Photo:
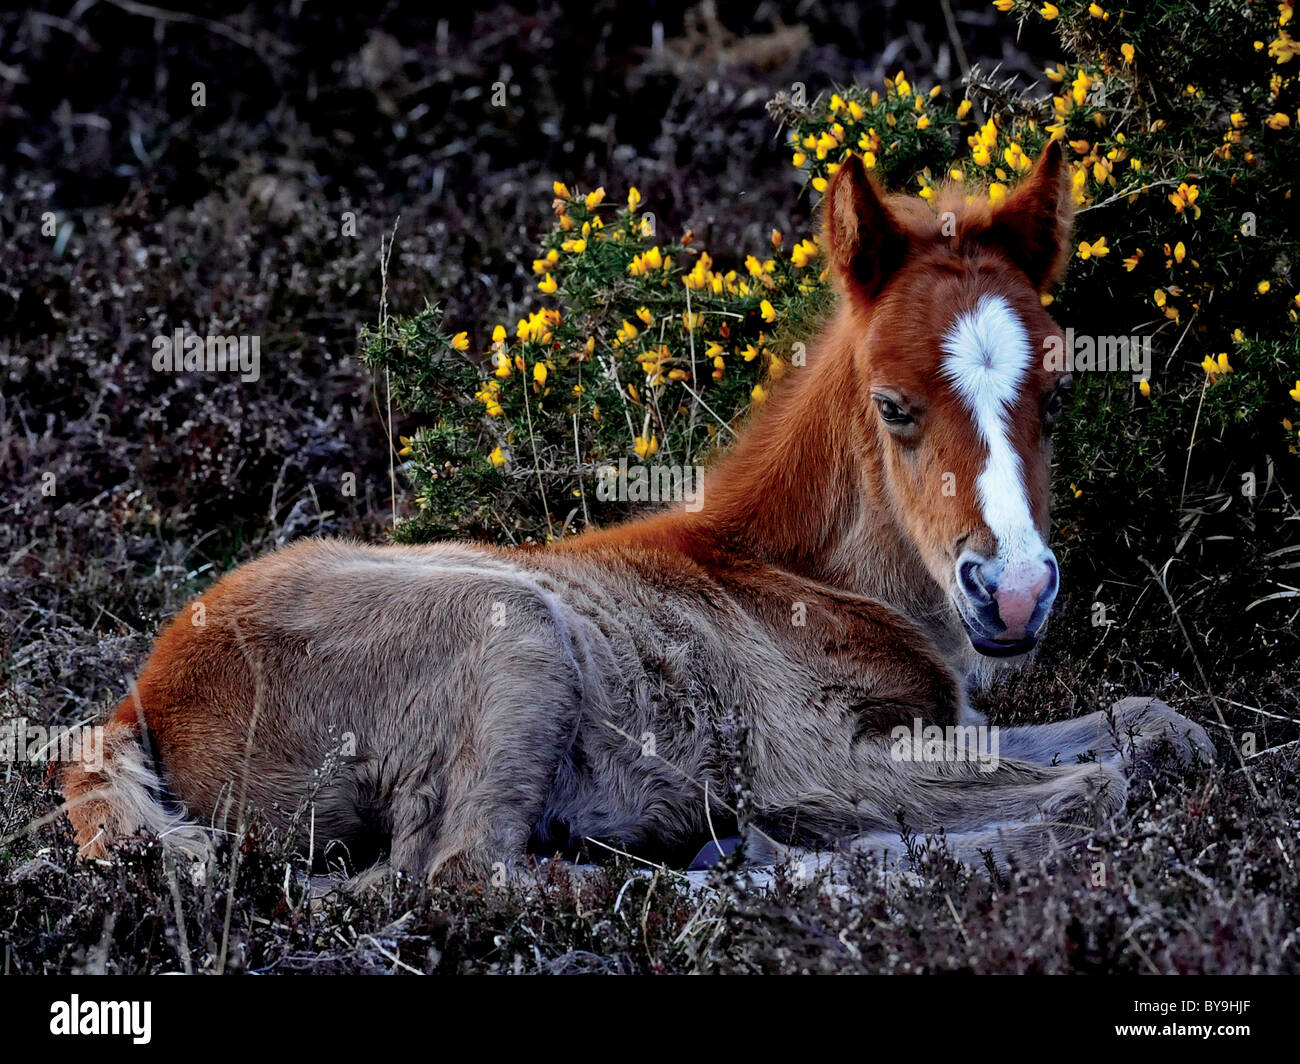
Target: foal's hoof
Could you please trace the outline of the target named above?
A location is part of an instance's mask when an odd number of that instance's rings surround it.
[[[1158,699],[1147,697],[1130,697],[1115,703],[1112,709],[1114,724],[1121,742],[1137,761],[1150,760],[1152,754],[1165,744],[1175,753],[1181,763],[1191,765],[1198,760],[1204,764],[1212,764],[1216,760],[1214,748],[1205,730]]]
[[[743,840],[739,835],[724,838],[718,841],[709,840],[688,866],[686,871],[701,871],[709,869],[718,864],[723,858],[742,846]]]

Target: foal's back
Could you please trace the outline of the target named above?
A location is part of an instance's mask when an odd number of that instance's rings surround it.
[[[840,781],[850,791],[860,775],[852,745],[913,717],[920,703],[941,723],[956,719],[957,686],[908,621],[892,610],[753,563],[709,571],[667,548],[597,543],[590,550],[515,552],[453,544],[419,547],[374,547],[334,541],[305,541],[229,574],[163,632],[133,694],[119,708],[113,726],[129,730],[142,714],[172,796],[199,820],[233,828],[251,807],[283,824],[310,797],[319,853],[335,841],[368,858],[387,839],[395,865],[413,873],[445,869],[478,876],[499,856],[522,853],[530,837],[588,836],[671,848],[707,838],[709,794],[723,822],[742,762],[760,806],[783,811]],[[93,818],[78,825],[94,853]]]

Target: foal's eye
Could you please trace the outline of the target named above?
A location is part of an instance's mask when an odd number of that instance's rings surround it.
[[[882,418],[887,423],[893,425],[905,425],[912,422],[913,418],[893,401],[885,397],[877,396],[874,400]]]

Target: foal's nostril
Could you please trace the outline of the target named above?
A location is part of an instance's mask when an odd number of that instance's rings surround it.
[[[986,604],[992,600],[994,588],[990,587],[985,578],[982,563],[973,559],[963,559],[958,566],[958,576],[961,587],[967,596],[974,602],[980,604]]]
[[[1047,581],[1039,596],[1041,602],[1050,602],[1057,592],[1059,585],[1059,567],[1054,555],[1049,551],[1044,561],[1048,572]]]

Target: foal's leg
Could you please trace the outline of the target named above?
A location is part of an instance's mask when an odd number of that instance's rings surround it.
[[[545,617],[533,616],[519,625],[508,627],[485,641],[481,653],[459,665],[456,685],[440,694],[446,703],[441,715],[450,723],[440,731],[437,754],[417,761],[394,795],[392,865],[408,874],[449,881],[486,881],[498,865],[510,869],[524,856],[527,840],[542,816],[554,787],[559,762],[573,742],[583,698],[582,676],[566,634]]]
[[[998,733],[1002,755],[1042,764],[1066,764],[1091,755],[1102,761],[1126,760],[1136,763],[1147,759],[1160,746],[1166,743],[1181,762],[1192,765],[1197,759],[1206,764],[1215,761],[1213,747],[1204,729],[1156,698],[1130,697],[1118,702],[1109,710],[1058,723],[1000,728]]]
[[[1002,864],[1009,858],[1034,859],[1079,843],[1122,811],[1129,790],[1128,769],[1166,744],[1184,763],[1213,763],[1215,751],[1203,729],[1154,698],[1127,698],[1115,704],[1112,709],[1061,723],[998,729],[997,769],[969,762],[928,764],[891,761],[891,770],[882,777],[907,788],[911,795],[895,796],[907,829],[924,834],[943,828],[948,850],[962,860],[977,861],[987,852]],[[898,854],[904,849],[898,831],[874,831],[856,836],[851,848]]]
[[[817,820],[819,835],[847,840],[850,851],[904,852],[903,833],[925,836],[944,832],[951,850],[961,858],[978,862],[982,851],[991,850],[1000,861],[1013,854],[1025,859],[1037,858],[1083,840],[1122,811],[1128,792],[1128,780],[1120,765],[1104,761],[1052,765],[999,757],[985,762],[950,757],[932,762],[895,759],[887,742],[871,741],[858,750],[856,795],[851,799],[842,794],[826,793],[804,799],[794,811],[758,808],[757,825],[779,835],[779,824],[791,821],[793,811],[804,825]],[[766,855],[779,856],[779,846]]]

